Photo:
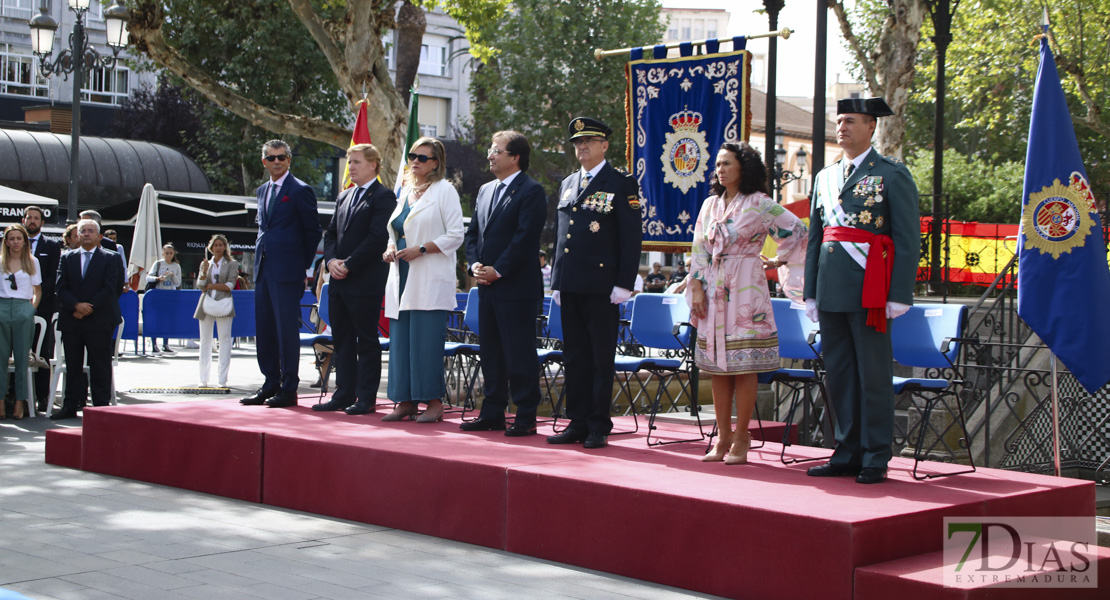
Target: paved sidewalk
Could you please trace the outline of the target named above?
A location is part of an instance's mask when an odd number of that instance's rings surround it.
[[[134,481],[44,465],[45,429],[80,425],[78,420],[53,423],[40,416],[34,419],[0,421],[0,589],[13,590],[37,599],[80,599],[123,598],[146,600],[169,598],[366,599],[480,598],[681,599],[713,597],[452,541]],[[129,393],[132,388],[196,385],[197,351],[179,348],[173,357],[124,357],[116,373],[122,404],[189,401],[210,396]],[[251,347],[234,350],[230,380],[236,397],[261,384]],[[301,404],[314,403],[310,353],[303,355]]]

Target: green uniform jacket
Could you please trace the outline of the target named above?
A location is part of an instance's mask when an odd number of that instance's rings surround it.
[[[918,192],[908,169],[903,165],[879,154],[872,148],[859,168],[855,170],[842,187],[836,201],[843,210],[849,225],[869,232],[892,236],[895,253],[888,301],[911,305],[920,251],[920,226]],[[817,175],[812,204],[805,270],[804,297],[816,299],[819,310],[834,312],[850,312],[863,310],[861,305],[864,270],[839,242],[823,242],[824,227],[836,224],[825,214],[824,199],[829,190],[835,191],[849,159],[845,159],[825,168]]]

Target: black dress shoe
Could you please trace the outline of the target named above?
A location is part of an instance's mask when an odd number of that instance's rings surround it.
[[[375,413],[376,411],[376,405],[361,401],[358,401],[345,409],[344,412],[349,415],[359,415]]]
[[[55,421],[60,420],[74,419],[78,417],[77,411],[70,409],[62,409],[51,414],[50,419]]]
[[[505,435],[509,437],[525,437],[537,434],[536,418],[523,418],[518,416],[505,432]]]
[[[334,402],[333,400],[325,403],[319,403],[312,406],[312,410],[318,412],[328,412],[345,410],[349,405]]]
[[[504,418],[480,417],[472,421],[460,423],[460,429],[464,431],[501,431],[506,430],[506,424]]]
[[[590,436],[589,432],[585,430],[575,429],[568,428],[561,433],[547,437],[546,440],[548,444],[565,444],[582,443]]]
[[[297,406],[298,397],[295,392],[280,391],[264,403],[271,408],[281,408]]]
[[[585,440],[583,446],[586,449],[599,449],[607,446],[607,435],[598,433],[590,433]]]
[[[827,464],[811,467],[807,471],[807,475],[811,476],[820,477],[854,476],[859,475],[861,468],[847,465],[835,465],[831,463],[825,463]]]
[[[267,390],[264,388],[259,388],[255,393],[240,400],[240,404],[251,406],[264,404],[268,400],[277,394],[277,390]]]
[[[888,469],[875,467],[866,467],[861,469],[859,474],[856,478],[856,483],[867,484],[872,484],[881,482],[886,479]]]

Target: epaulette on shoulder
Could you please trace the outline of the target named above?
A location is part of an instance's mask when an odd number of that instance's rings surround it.
[[[882,156],[886,161],[891,163],[895,165],[903,165],[904,161],[901,158],[892,156]]]

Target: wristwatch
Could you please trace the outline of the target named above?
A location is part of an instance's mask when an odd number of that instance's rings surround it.
[[[420,253],[423,255],[427,253],[426,247],[423,245],[422,244],[419,248]]]

